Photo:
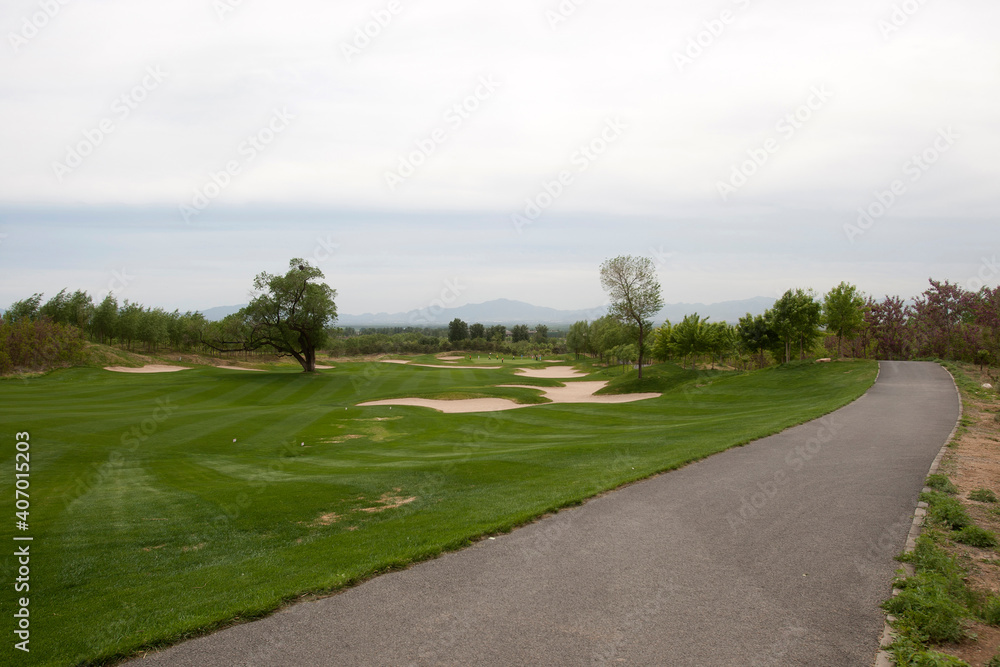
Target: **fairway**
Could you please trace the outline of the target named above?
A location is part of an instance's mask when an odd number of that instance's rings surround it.
[[[37,379],[0,381],[0,419],[9,442],[17,432],[30,432],[32,664],[59,665],[105,660],[266,613],[308,592],[329,592],[382,571],[456,548],[481,535],[505,530],[602,491],[775,432],[834,410],[864,394],[877,376],[874,361],[824,364],[798,363],[747,373],[695,372],[668,365],[648,368],[641,390],[663,392],[662,397],[622,404],[545,404],[536,387],[557,387],[561,381],[515,374],[518,364],[493,370],[455,365],[443,368],[381,363],[337,363],[337,368],[307,375],[292,369],[249,374],[205,367],[167,374],[120,374],[87,367],[58,371]],[[537,405],[507,412],[444,414],[427,408],[391,406],[356,407],[360,402],[404,397],[435,399],[504,398]],[[7,554],[2,561],[8,580],[13,580],[17,560]],[[4,497],[14,498],[12,474],[0,481]],[[5,466],[14,467],[14,447],[4,449]],[[588,375],[587,380],[611,380],[611,370]],[[14,593],[8,588],[3,601],[9,610]]]

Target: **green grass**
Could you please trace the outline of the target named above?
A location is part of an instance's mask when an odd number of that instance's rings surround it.
[[[999,500],[996,495],[992,490],[984,489],[977,489],[969,493],[969,499],[974,501],[988,503],[995,503]]]
[[[796,364],[749,373],[713,374],[707,384],[670,365],[645,370],[667,393],[661,398],[620,405],[549,404],[500,413],[447,415],[423,408],[355,407],[361,401],[403,396],[500,396],[531,403],[539,393],[529,388],[498,389],[492,385],[518,383],[509,360],[502,370],[420,368],[387,364],[337,362],[337,369],[308,375],[293,369],[254,373],[207,368],[157,375],[124,375],[91,368],[63,369],[36,379],[0,383],[0,418],[6,443],[0,497],[14,498],[14,433],[28,431],[31,438],[31,665],[62,665],[106,661],[201,633],[229,622],[261,616],[302,595],[332,591],[387,570],[458,548],[484,535],[504,531],[627,482],[664,471],[828,413],[863,394],[875,378],[876,364]],[[13,582],[17,565],[9,548],[0,557],[4,582]],[[12,609],[13,587],[4,585],[3,609]],[[0,662],[12,665],[15,652],[7,641]]]
[[[958,530],[971,525],[971,519],[961,502],[956,498],[937,491],[933,491],[929,493],[921,493],[920,499],[928,503],[928,515],[932,522],[946,529]]]
[[[997,540],[996,536],[993,532],[978,526],[971,525],[963,528],[956,533],[954,537],[959,542],[981,549],[992,548],[997,546]]]
[[[900,664],[922,664],[909,655],[915,647],[927,642],[938,643],[959,641],[966,636],[966,620],[971,617],[970,606],[975,605],[975,598],[965,586],[966,572],[955,559],[935,543],[934,535],[925,533],[918,538],[915,550],[899,558],[914,565],[914,576],[897,579],[896,586],[901,590],[900,594],[883,603],[883,609],[897,617],[893,625],[902,638],[891,649]]]
[[[937,473],[928,476],[925,482],[926,486],[934,490],[953,495],[958,493],[958,489],[945,474]]]

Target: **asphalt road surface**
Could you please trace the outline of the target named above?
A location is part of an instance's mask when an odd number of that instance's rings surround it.
[[[294,606],[265,619],[224,630],[145,657],[141,664],[201,667],[209,665],[671,665],[799,665],[867,667],[873,663],[884,618],[878,604],[890,594],[893,575],[928,468],[957,422],[960,401],[949,374],[935,363],[882,362],[879,381],[862,399],[826,417],[603,496],[511,533],[371,581],[331,597]]]

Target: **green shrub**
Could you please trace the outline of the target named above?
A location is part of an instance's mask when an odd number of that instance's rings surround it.
[[[946,475],[940,473],[936,473],[927,477],[925,484],[932,489],[945,493],[955,495],[958,491],[957,487],[950,481]]]
[[[932,643],[957,642],[965,637],[964,621],[969,617],[968,609],[950,594],[948,578],[937,573],[923,572],[907,578],[900,594],[885,602],[882,606],[887,612],[896,616],[898,622],[901,626],[910,628],[919,636]]]
[[[921,494],[921,499],[927,501],[929,506],[928,515],[932,521],[951,529],[959,529],[971,524],[971,520],[965,509],[956,498],[937,492]]]
[[[901,556],[900,561],[912,563],[915,571],[913,576],[897,580],[896,584],[901,590],[899,595],[883,603],[883,609],[896,616],[895,626],[901,637],[909,641],[898,643],[894,650],[899,665],[948,665],[961,663],[933,662],[939,658],[925,651],[921,644],[926,642],[935,643],[961,640],[965,635],[965,621],[973,615],[969,607],[975,603],[975,598],[965,585],[965,571],[956,559],[936,544],[931,531],[918,537],[914,551]]]
[[[996,626],[1000,625],[1000,597],[996,596],[991,596],[980,606],[979,613],[979,617],[987,624]]]
[[[996,495],[992,490],[984,489],[976,489],[969,494],[969,499],[980,502],[991,503],[995,503],[999,500]]]
[[[963,528],[955,534],[955,540],[971,546],[979,548],[991,548],[997,546],[997,539],[995,534],[991,531],[972,525]]]
[[[940,575],[948,581],[948,587],[952,594],[963,599],[966,594],[964,583],[966,573],[957,560],[937,545],[932,537],[933,533],[925,533],[917,538],[915,549],[911,552],[901,556],[898,560],[912,564],[916,573],[927,573]],[[910,585],[909,578],[898,583],[902,586]]]

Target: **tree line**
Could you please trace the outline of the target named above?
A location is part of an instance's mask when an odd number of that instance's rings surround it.
[[[201,313],[192,312],[166,311],[161,308],[148,308],[126,299],[121,305],[111,292],[97,305],[86,291],[78,290],[72,293],[64,289],[42,304],[43,295],[38,293],[15,303],[4,313],[3,321],[12,323],[46,320],[55,324],[72,326],[84,333],[94,342],[111,345],[117,343],[127,350],[154,353],[162,349],[187,350],[200,346],[209,323]]]
[[[561,353],[566,350],[624,364],[638,363],[640,371],[648,358],[694,365],[700,361],[746,368],[790,361],[818,354],[891,359],[942,358],[994,365],[1000,360],[1000,287],[969,291],[954,283],[930,280],[930,288],[908,303],[896,295],[877,300],[844,281],[821,297],[811,290],[789,289],[762,315],[747,314],[735,324],[711,322],[695,313],[654,328],[651,319],[663,304],[651,259],[620,256],[601,265],[602,284],[612,298],[609,314],[596,320],[575,322],[562,341],[540,323],[532,332],[525,323],[511,327],[510,336],[505,325],[468,324],[456,317],[445,331],[387,330],[346,337],[332,327],[336,318],[335,291],[319,281],[323,273],[300,259],[292,259],[286,275],[259,274],[254,283],[256,294],[248,307],[217,322],[208,322],[202,314],[150,308],[107,294],[98,304],[84,291],[61,291],[46,302],[40,293],[12,304],[0,320],[0,372],[70,363],[80,360],[87,339],[135,351],[196,350],[217,353],[274,353],[295,357],[306,371],[315,369],[316,350],[324,349],[338,356],[385,353],[430,353],[448,349],[519,354]]]
[[[642,356],[664,361],[674,360],[684,364],[731,362],[734,366],[747,368],[804,359],[817,354],[898,360],[933,358],[966,361],[983,365],[995,365],[1000,358],[1000,287],[971,292],[947,281],[929,280],[930,288],[908,303],[896,295],[877,299],[861,292],[856,286],[843,282],[821,297],[811,290],[789,289],[764,314],[747,314],[735,324],[712,322],[694,312],[676,323],[666,322],[652,331],[651,341],[643,343]],[[566,340],[567,348],[578,355],[587,353],[612,362],[635,363],[640,357],[637,327],[612,314],[593,321],[578,321],[570,327]]]

